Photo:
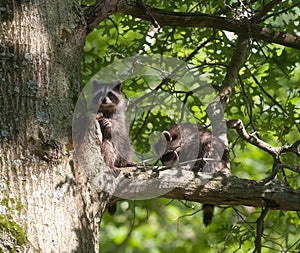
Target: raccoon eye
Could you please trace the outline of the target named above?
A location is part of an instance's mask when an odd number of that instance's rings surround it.
[[[178,136],[176,133],[173,137],[172,135],[172,139],[175,140],[179,137]]]
[[[167,131],[163,131],[162,135],[164,136],[167,142],[171,142],[172,138],[170,133]]]
[[[110,91],[110,93],[109,91],[106,97],[107,98],[112,101],[113,101],[115,97],[114,93]]]

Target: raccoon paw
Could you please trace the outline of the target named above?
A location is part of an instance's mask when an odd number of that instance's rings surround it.
[[[111,127],[111,121],[107,118],[102,117],[102,118],[99,119],[99,121],[100,125],[104,127],[105,128]]]
[[[124,167],[133,167],[138,166],[138,163],[129,161],[127,161]]]
[[[115,177],[117,177],[120,173],[121,171],[122,170],[116,167],[112,167],[114,168],[111,168]]]
[[[102,120],[100,119],[104,117],[102,112],[99,112],[96,116],[96,120],[99,120],[97,121]]]

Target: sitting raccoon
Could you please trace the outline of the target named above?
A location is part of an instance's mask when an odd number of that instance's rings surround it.
[[[121,81],[114,81],[111,83],[102,83],[97,80],[93,80],[92,94],[92,105],[97,108],[97,119],[101,129],[102,135],[101,152],[105,163],[118,175],[121,167],[131,166],[135,165],[132,161],[134,152],[130,141],[125,112],[125,101],[122,92],[122,85]]]
[[[134,151],[130,141],[125,112],[125,103],[122,91],[122,85],[121,81],[114,81],[111,83],[102,83],[97,80],[93,80],[92,95],[91,108],[97,111],[97,120],[100,126],[102,135],[101,152],[103,159],[107,166],[113,170],[116,176],[120,173],[120,168],[128,166],[133,166],[136,164],[132,162]],[[108,207],[108,211],[112,216],[116,211],[116,204]]]
[[[230,168],[229,159],[229,149],[220,139],[212,135],[212,132],[196,124],[185,123],[176,125],[163,132],[158,142],[153,146],[157,154],[158,154],[163,165],[170,166],[175,163],[179,163],[182,168],[194,171],[195,172],[215,172]],[[214,206],[210,204],[203,204],[203,223],[207,226],[211,223],[213,215]]]

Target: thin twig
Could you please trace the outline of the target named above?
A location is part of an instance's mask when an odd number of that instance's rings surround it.
[[[293,144],[289,145],[282,146],[280,152],[283,153],[291,152],[297,155],[298,156],[300,156],[300,139],[298,140],[296,140]]]
[[[273,0],[271,1],[262,7],[262,9],[256,14],[251,18],[251,22],[257,23],[261,22],[262,19],[273,7],[282,2],[282,0]]]
[[[259,253],[261,253],[262,243],[262,239],[264,227],[264,219],[267,214],[269,210],[269,209],[267,206],[266,208],[262,208],[262,211],[260,216],[257,220],[256,222],[257,224],[257,233],[255,241],[255,248],[254,252]]]
[[[272,14],[265,16],[262,20],[261,18],[261,22],[262,22],[271,17],[275,16],[275,17],[279,16],[279,15],[284,13],[294,8],[295,7],[300,5],[300,2],[298,2],[280,11],[272,13]]]
[[[168,74],[168,76],[163,79],[152,91],[142,96],[129,105],[128,106],[127,110],[130,111],[135,105],[139,105],[144,99],[152,94],[156,94],[154,93],[159,90],[163,85],[170,82],[182,68],[186,67],[186,63],[190,61],[197,53],[198,52],[210,42],[215,39],[212,37],[211,37],[196,47],[191,54],[188,55],[180,65],[175,68],[172,72]],[[144,63],[138,63],[142,65]]]
[[[273,170],[271,175],[263,180],[264,183],[265,181],[265,183],[271,180],[273,180],[278,173],[280,169],[284,169],[284,168],[292,171],[296,173],[300,174],[300,170],[299,168],[295,168],[289,165],[280,163],[281,164],[277,164]]]
[[[154,27],[159,29],[160,27],[160,26],[156,20],[151,13],[149,9],[145,4],[143,1],[144,0],[137,0],[138,7],[139,5],[144,11],[146,15],[147,15],[154,26]]]

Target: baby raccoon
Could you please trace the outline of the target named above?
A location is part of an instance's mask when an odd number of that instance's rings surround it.
[[[220,139],[212,135],[212,132],[196,124],[186,123],[175,125],[163,132],[158,142],[154,146],[155,151],[160,157],[160,159],[164,165],[168,166],[178,162],[183,168],[191,170],[195,172],[214,172],[219,171],[225,168],[229,168],[229,152],[228,147],[226,147]]]
[[[101,151],[105,163],[118,175],[121,167],[131,166],[135,165],[132,161],[134,151],[130,141],[127,125],[125,111],[125,101],[122,92],[122,84],[120,80],[114,81],[111,83],[102,83],[95,79],[93,80],[92,97],[92,106],[97,108],[97,117],[101,130],[103,139],[101,146]]]
[[[185,123],[176,125],[163,132],[160,139],[154,146],[155,151],[158,154],[163,165],[169,166],[178,162],[181,167],[196,172],[215,172],[230,168],[229,159],[229,149],[220,139],[212,135],[212,132],[196,124]],[[214,206],[210,204],[203,204],[203,221],[206,226],[210,224],[213,216]]]

